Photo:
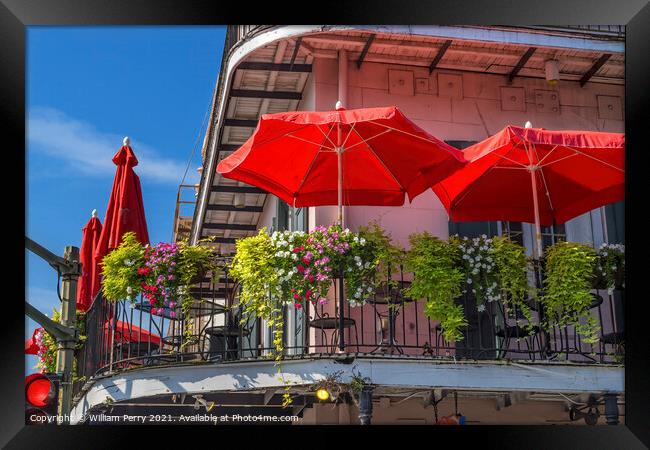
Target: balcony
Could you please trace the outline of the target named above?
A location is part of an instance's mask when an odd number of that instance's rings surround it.
[[[484,311],[478,311],[473,298],[468,294],[456,300],[463,307],[469,326],[464,329],[462,341],[452,342],[445,341],[440,325],[424,315],[424,301],[406,297],[402,290],[408,286],[408,274],[403,272],[394,277],[398,287],[379,289],[364,305],[355,307],[346,304],[341,318],[338,308],[337,289],[332,289],[329,303],[298,310],[291,306],[285,307],[284,360],[322,358],[351,359],[359,357],[446,361],[479,361],[485,363],[501,361],[603,365],[622,365],[624,351],[623,304],[625,291],[594,291],[590,314],[597,322],[600,332],[599,340],[595,345],[584,342],[572,326],[554,327],[546,332],[538,326],[543,307],[535,301],[530,301],[534,325],[530,331],[520,326],[522,317],[518,310],[506,312],[501,302],[490,302]],[[228,276],[227,267],[228,260],[223,260],[224,272],[217,282],[203,283],[191,290],[196,300],[185,312],[179,310],[165,310],[161,316],[149,314],[147,306],[142,301],[110,303],[98,296],[86,317],[86,339],[84,347],[77,354],[78,375],[87,378],[150,367],[225,363],[245,361],[268,361],[271,365],[274,347],[270,338],[272,330],[259,319],[242,320],[238,302],[239,284]]]

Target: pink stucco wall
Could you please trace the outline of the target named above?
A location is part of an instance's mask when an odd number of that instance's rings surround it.
[[[509,85],[505,76],[445,70],[429,73],[427,68],[366,62],[359,69],[355,63],[348,64],[347,99],[340,99],[347,109],[394,105],[425,130],[443,140],[479,141],[493,134],[508,124],[522,125],[530,120],[534,127],[553,129],[576,129],[623,132],[624,86],[590,83],[581,88],[578,82],[561,81],[558,86],[551,86],[542,79],[518,77]],[[415,232],[427,231],[442,238],[448,238],[448,217],[442,205],[433,192],[428,191],[401,207],[346,207],[344,214],[346,226],[353,230],[374,220],[390,233],[397,244],[407,247],[409,235]],[[313,71],[306,85],[298,110],[332,110],[338,99],[338,61],[334,59],[317,59],[313,63]],[[371,309],[352,308],[346,315],[355,319],[357,326],[349,330],[346,337],[348,343],[354,344],[357,339],[373,343],[377,335],[377,318]],[[421,331],[424,318],[421,304],[410,304],[398,321],[398,336],[405,330],[408,340],[421,345],[431,337],[428,333],[415,336],[412,327],[417,310]],[[334,206],[309,208],[309,227],[332,224],[336,219],[337,210]],[[600,221],[599,210],[573,220],[566,232],[580,237],[580,230]],[[275,211],[275,202],[267,201],[264,225],[268,226]],[[403,77],[407,81],[396,88],[390,88],[390,77]],[[323,344],[322,334],[311,329],[311,343]],[[591,231],[587,237],[598,245],[603,237],[595,231]],[[330,315],[334,315],[334,301],[330,302],[322,311]],[[604,317],[611,316],[606,301],[603,307]],[[614,103],[615,109],[604,110],[606,102]]]

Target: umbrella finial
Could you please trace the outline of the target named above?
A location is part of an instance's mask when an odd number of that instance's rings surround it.
[[[123,145],[126,146],[130,146],[130,139],[127,135],[126,137],[124,137],[123,141]]]
[[[97,212],[96,208],[95,210],[94,208],[91,213],[91,217],[93,218],[97,218],[98,217]]]
[[[530,121],[526,121],[525,126],[525,128],[532,128],[532,123]]]
[[[337,111],[340,110],[344,109],[342,102],[339,99],[336,103],[335,108]]]

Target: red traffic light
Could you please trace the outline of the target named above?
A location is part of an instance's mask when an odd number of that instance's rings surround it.
[[[53,379],[44,374],[36,373],[28,376],[25,380],[25,393],[26,401],[31,405],[38,408],[42,408],[50,405],[57,395],[57,390]]]

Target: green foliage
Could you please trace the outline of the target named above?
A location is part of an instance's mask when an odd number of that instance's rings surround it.
[[[393,244],[390,234],[385,231],[375,220],[368,225],[359,227],[359,237],[366,239],[369,257],[373,258],[372,263],[375,268],[375,276],[373,282],[375,289],[378,290],[385,286],[388,290],[397,289],[399,282],[393,278],[398,275],[405,260],[405,250]],[[388,296],[390,292],[383,292],[384,295]]]
[[[427,233],[427,232],[413,234],[409,237],[410,249],[406,258],[406,268],[414,273],[414,278],[410,287],[406,290],[406,294],[413,298],[426,298],[425,314],[435,320],[439,320],[446,340],[451,341],[460,341],[463,337],[459,329],[467,325],[462,306],[456,304],[454,300],[461,294],[461,284],[463,280],[463,273],[459,267],[460,253],[457,246],[441,240]]]
[[[528,282],[528,263],[524,247],[517,243],[512,241],[508,237],[502,236],[493,238],[490,253],[495,262],[497,282],[503,294],[500,298],[506,309],[506,313],[510,310],[520,310],[527,321],[526,327],[532,327],[532,313],[529,306],[525,301],[528,293],[534,293]]]
[[[141,292],[141,278],[136,269],[143,265],[145,252],[144,248],[132,231],[124,234],[122,241],[118,247],[105,256],[102,262],[103,274],[102,289],[104,297],[110,301],[117,301],[129,298],[134,299],[137,294]]]
[[[540,299],[546,309],[547,315],[547,328],[555,325],[564,326],[573,325],[586,343],[596,343],[598,339],[598,328],[595,318],[591,316],[589,308],[593,300],[591,293],[592,285],[592,279],[597,256],[596,251],[591,247],[583,244],[567,242],[560,242],[546,249],[545,260],[545,272],[543,293]]]
[[[594,276],[595,278],[595,287],[600,289],[605,288],[611,291],[617,288],[625,288],[625,246],[621,244],[612,244],[604,243],[599,247]]]

